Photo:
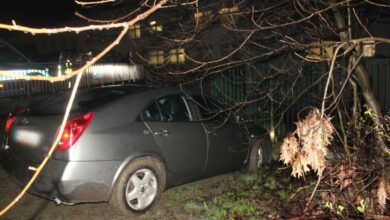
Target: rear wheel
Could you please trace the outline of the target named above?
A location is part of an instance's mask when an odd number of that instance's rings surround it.
[[[164,167],[160,161],[152,157],[142,157],[135,160],[125,167],[118,179],[113,191],[109,203],[114,207],[120,211],[125,215],[130,216],[134,216],[142,214],[153,206],[155,202],[159,197],[165,188],[166,180],[166,173]]]

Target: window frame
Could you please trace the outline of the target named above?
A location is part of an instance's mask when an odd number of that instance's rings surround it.
[[[135,24],[130,26],[129,25],[128,35],[130,39],[140,39],[142,35],[141,30],[141,25],[138,23]]]
[[[153,101],[152,101],[146,105],[146,106],[139,114],[140,119],[144,122],[146,123],[151,122],[163,122],[162,117],[161,109],[160,108],[156,100],[154,98]],[[154,103],[157,107],[159,113],[160,119],[161,120],[158,120],[146,121],[144,117],[144,113],[149,109],[151,105],[153,105]]]
[[[185,98],[182,94],[174,93],[170,94],[164,95],[156,99],[156,102],[158,106],[160,111],[161,117],[162,122],[174,122],[178,123],[182,122],[186,123],[194,121],[193,113],[192,113],[190,105],[187,102]],[[161,99],[166,98],[171,96],[176,97],[178,97],[184,103],[186,110],[188,114],[188,120],[186,121],[172,121],[164,120],[164,117],[162,113],[161,107],[159,101]]]
[[[148,22],[149,28],[151,31],[156,33],[163,32],[163,24],[155,20],[152,20]]]
[[[213,103],[222,109],[227,109],[227,107],[223,104],[213,97],[207,95],[197,94],[192,94],[191,97],[192,100],[190,101],[192,106],[196,109],[197,115],[197,120],[201,121],[202,122],[216,122],[220,123],[224,122],[231,123],[235,122],[235,120],[232,113],[232,110],[226,111],[221,112],[212,117],[206,118],[203,117],[202,111],[206,111],[201,109],[203,107],[202,106],[210,109],[210,107],[208,106],[203,106],[203,104],[198,102],[195,98],[195,96],[197,96],[202,99],[206,103],[204,104],[208,105],[207,101],[208,103],[211,100],[212,105]],[[221,120],[220,114],[224,114],[229,118],[223,117],[224,120]]]
[[[146,123],[153,122],[162,122],[167,123],[171,122],[176,123],[188,123],[199,122],[199,118],[198,114],[194,108],[194,107],[191,102],[189,102],[185,96],[179,93],[169,93],[171,94],[166,94],[153,99],[153,100],[146,105],[138,115],[138,117],[141,121]],[[184,103],[186,109],[188,113],[188,116],[189,120],[187,121],[172,121],[164,120],[160,104],[157,102],[162,98],[167,97],[169,96],[178,96]],[[159,113],[160,117],[160,121],[145,121],[144,114],[144,113],[154,102],[157,106]]]
[[[148,64],[153,65],[163,65],[165,61],[165,55],[164,50],[151,50],[153,51],[149,51],[148,56]],[[156,62],[153,61],[153,58],[155,58]]]
[[[174,49],[170,49],[169,52],[169,63],[172,64],[184,64],[186,61],[185,49],[183,48],[176,48]]]

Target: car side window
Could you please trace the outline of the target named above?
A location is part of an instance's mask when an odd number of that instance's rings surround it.
[[[226,108],[221,104],[217,101],[213,99],[208,97],[204,97],[200,95],[194,95],[193,98],[201,114],[202,120],[214,120],[224,122],[229,115],[226,111]]]
[[[156,102],[153,102],[153,103],[149,105],[147,109],[142,113],[142,119],[147,122],[150,122],[161,121],[161,115]]]
[[[169,95],[161,98],[157,100],[158,105],[161,112],[162,117],[162,121],[177,122],[182,122],[191,121],[191,117],[187,104],[184,100],[182,96],[178,95]]]

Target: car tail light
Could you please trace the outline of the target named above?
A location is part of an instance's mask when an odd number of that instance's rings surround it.
[[[66,122],[65,128],[61,138],[56,148],[57,151],[65,151],[69,149],[79,138],[86,129],[94,115],[93,111],[72,119]],[[57,138],[58,133],[55,137]]]
[[[15,116],[10,113],[6,121],[5,128],[5,133],[6,137],[9,137],[11,128],[12,124],[13,125],[15,118]]]
[[[17,115],[22,113],[26,111],[26,108],[22,108],[17,110],[13,113],[10,113],[6,121],[5,128],[5,133],[6,137],[9,137],[11,128],[15,120],[15,118]]]

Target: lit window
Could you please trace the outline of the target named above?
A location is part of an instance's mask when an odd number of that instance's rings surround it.
[[[236,6],[229,8],[223,8],[219,10],[219,12],[221,15],[224,14],[228,14],[235,13],[239,12],[239,8]]]
[[[184,63],[185,61],[185,52],[183,48],[178,48],[180,49],[174,49],[170,50],[170,54],[169,55],[170,59],[170,63]]]
[[[204,17],[208,17],[212,15],[212,12],[210,11],[202,11],[204,12],[199,11],[195,13],[194,12],[194,17],[197,18]]]
[[[137,24],[129,26],[129,32],[128,30],[129,36],[132,39],[136,39],[141,37],[141,29],[140,24]]]
[[[153,51],[149,52],[149,60],[148,58],[149,64],[156,65],[160,65],[164,63],[164,51],[160,50],[158,51]]]
[[[162,24],[160,24],[155,21],[151,21],[150,20],[149,25],[151,29],[152,30],[158,32],[159,32],[163,31],[163,27]]]
[[[239,12],[239,8],[236,6],[229,8],[223,8],[219,10],[219,14],[221,15],[220,19],[222,23],[230,23],[234,21],[234,17],[232,15],[235,13]]]

